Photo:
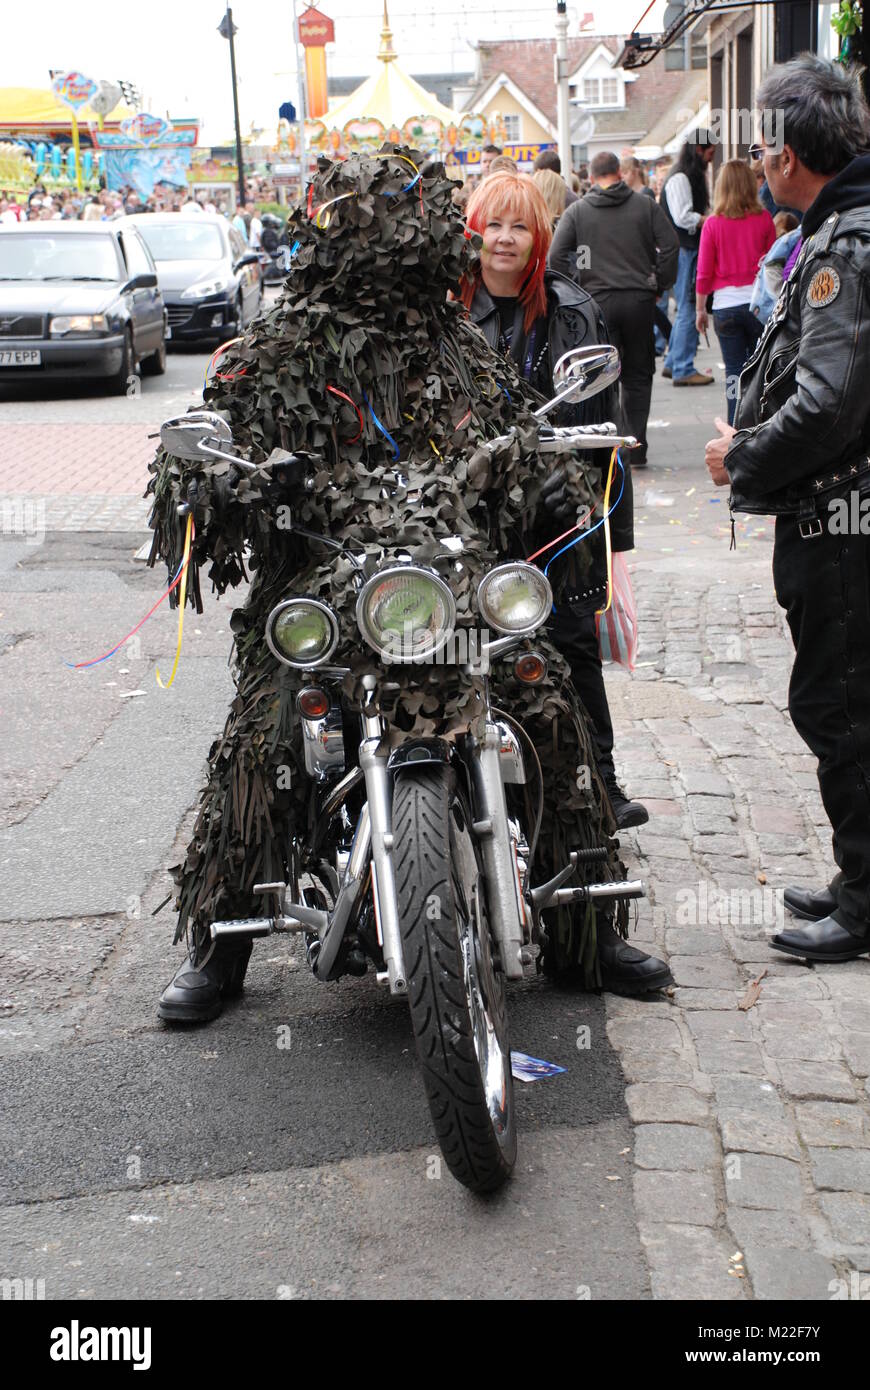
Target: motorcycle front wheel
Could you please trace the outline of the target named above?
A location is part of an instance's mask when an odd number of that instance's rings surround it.
[[[517,1142],[504,979],[494,968],[483,874],[466,801],[451,767],[430,767],[405,773],[397,780],[393,801],[394,856],[399,914],[412,1023],[430,1109],[443,1156],[453,1176],[474,1192],[494,1191],[509,1177],[516,1159]]]

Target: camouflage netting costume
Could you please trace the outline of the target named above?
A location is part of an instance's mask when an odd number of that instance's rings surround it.
[[[304,771],[295,697],[304,680],[276,660],[264,640],[266,617],[276,603],[295,593],[327,600],[339,616],[342,640],[334,659],[352,668],[343,688],[352,709],[364,706],[363,672],[380,675],[373,700],[395,726],[434,735],[473,725],[482,715],[482,679],[452,666],[382,666],[358,635],[349,559],[287,529],[286,519],[370,554],[369,569],[402,551],[441,570],[455,592],[459,627],[477,630],[476,586],[485,569],[534,549],[532,522],[549,463],[535,454],[536,429],[528,410],[541,402],[471,326],[461,305],[447,298],[478,253],[450,202],[453,185],[438,167],[415,178],[411,152],[388,146],[379,155],[320,162],[307,207],[292,213],[288,235],[298,246],[283,294],[222,358],[204,400],[230,423],[236,449],[260,468],[240,477],[230,463],[191,463],[160,453],[151,466],[153,564],[159,557],[174,576],[182,559],[186,523],[177,506],[195,496],[196,530],[189,575],[189,601],[201,612],[201,566],[218,594],[252,577],[247,600],[233,615],[235,695],[223,733],[210,748],[209,773],[186,858],[173,872],[178,889],[178,941],[187,931],[201,955],[211,920],[247,916],[263,909],[252,884],[286,879],[293,827],[304,833],[311,817],[311,781]],[[578,768],[595,768],[587,718],[571,686],[567,665],[548,641],[534,639],[549,658],[551,678],[541,687],[520,686],[507,663],[493,665],[493,702],[514,714],[535,742],[548,793],[533,877],[538,883],[567,861],[568,850],[606,845],[614,824],[597,776],[578,778]],[[589,982],[598,983],[593,912],[561,910],[549,919],[548,965],[582,964]],[[587,510],[600,491],[600,467],[577,473],[577,506]],[[587,880],[625,876],[612,843],[608,861],[579,871]],[[308,456],[308,486],[288,482],[285,451]],[[514,427],[518,436],[493,455],[479,446]],[[461,558],[444,553],[441,539],[458,535],[464,543]],[[565,528],[552,523],[544,540]]]

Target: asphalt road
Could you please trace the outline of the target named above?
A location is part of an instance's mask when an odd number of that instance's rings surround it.
[[[257,943],[244,996],[209,1027],[177,1032],[157,1023],[155,1000],[180,959],[169,909],[151,915],[170,890],[166,869],[183,852],[206,753],[229,703],[229,601],[208,597],[202,617],[188,613],[179,675],[170,691],[158,688],[153,670],[171,668],[178,619],[163,606],[144,627],[139,644],[84,672],[64,664],[100,655],[137,622],[161,591],[164,576],[132,558],[144,537],[131,532],[66,532],[31,543],[15,534],[0,537],[0,768],[4,789],[0,827],[0,1035],[4,1081],[0,1098],[0,1277],[46,1279],[46,1297],[196,1298],[373,1297],[630,1298],[649,1294],[631,1196],[631,1138],[619,1065],[605,1037],[603,1001],[531,978],[510,993],[512,1044],[567,1067],[564,1075],[526,1085],[517,1081],[521,1154],[514,1180],[494,1199],[473,1198],[440,1169],[405,1008],[369,979],[323,986],[310,977],[293,940]],[[165,378],[146,379],[136,400],[102,398],[96,388],[53,387],[45,400],[30,388],[0,391],[0,421],[68,424],[71,430],[111,420],[154,422],[196,401],[207,356],[173,351]],[[581,1026],[590,1027],[590,1047],[577,1049]]]

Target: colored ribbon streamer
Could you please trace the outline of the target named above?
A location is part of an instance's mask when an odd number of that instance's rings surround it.
[[[351,438],[341,441],[345,444],[352,444],[358,441],[362,434],[364,426],[364,415],[359,407],[348,394],[328,384],[327,391],[347,402],[353,409],[356,413],[359,423],[359,428],[357,434]]]
[[[225,352],[228,348],[234,344],[242,341],[242,337],[238,336],[217,347],[213,353],[207,365],[205,373],[203,390],[205,390],[208,384],[208,373],[212,369],[217,358]],[[246,374],[246,368],[242,368],[239,372],[223,375],[215,373],[217,380],[233,380],[236,376],[240,376]]]
[[[561,535],[550,542],[541,547],[531,555],[527,557],[527,563],[531,563],[545,552],[582,528],[594,511],[594,504],[581,519],[574,525]]]
[[[171,687],[174,681],[180,658],[186,601],[187,579],[191,548],[194,531],[193,515],[192,510],[188,515],[181,572],[180,576],[181,582],[179,601],[179,613],[177,643],[173,666],[168,681],[164,684],[160,674],[159,668],[155,666],[155,674],[158,685],[167,689]]]
[[[381,434],[385,437],[392,447],[394,452],[394,459],[398,460],[400,456],[400,450],[398,445],[395,440],[380,421],[374,411],[365,391],[363,391],[363,398],[371,416],[373,422]]]
[[[612,552],[610,522],[610,495],[617,458],[617,448],[612,452],[605,491],[604,504],[605,511],[604,522],[607,568],[607,600],[605,606],[601,609],[596,611],[596,616],[604,615],[610,608],[612,601]]]
[[[171,583],[160,597],[131,631],[106,653],[100,657],[92,660],[75,663],[64,662],[64,664],[71,669],[85,669],[101,663],[115,655],[130,638],[135,635],[180,582],[185,564],[183,559]]]
[[[340,195],[319,206],[315,211],[314,221],[317,228],[324,230],[328,228],[332,215],[329,211],[335,204],[349,198],[354,198],[358,196],[355,191]],[[327,213],[325,220],[323,215]]]
[[[611,512],[618,506],[623,494],[625,483],[625,474],[621,459],[618,454],[616,450],[616,461],[622,475],[622,482],[619,495],[613,505],[601,520],[563,547],[552,556],[544,569],[545,576],[553,562],[568,550],[585,540],[604,525],[607,521]]]
[[[393,158],[403,161],[415,171],[415,177],[400,190],[396,193],[388,192],[384,196],[397,196],[398,192],[406,192],[413,188],[419,182],[419,190],[420,210],[422,215],[424,209],[422,179],[422,171],[409,157],[389,151],[384,152],[378,152],[376,157]]]

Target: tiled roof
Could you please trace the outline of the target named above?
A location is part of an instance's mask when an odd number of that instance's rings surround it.
[[[666,70],[662,52],[648,65],[638,70],[637,80],[626,84],[626,108],[593,110],[596,123],[596,137],[608,133],[637,135],[637,143],[676,104],[691,105],[697,90],[699,76],[706,80],[706,73]],[[555,39],[535,39],[531,40],[483,41],[478,42],[479,80],[469,106],[475,110],[474,99],[503,71],[555,126],[557,118],[554,72]],[[618,36],[585,36],[568,39],[569,70],[573,73],[601,43],[615,55],[622,50],[624,40]]]

